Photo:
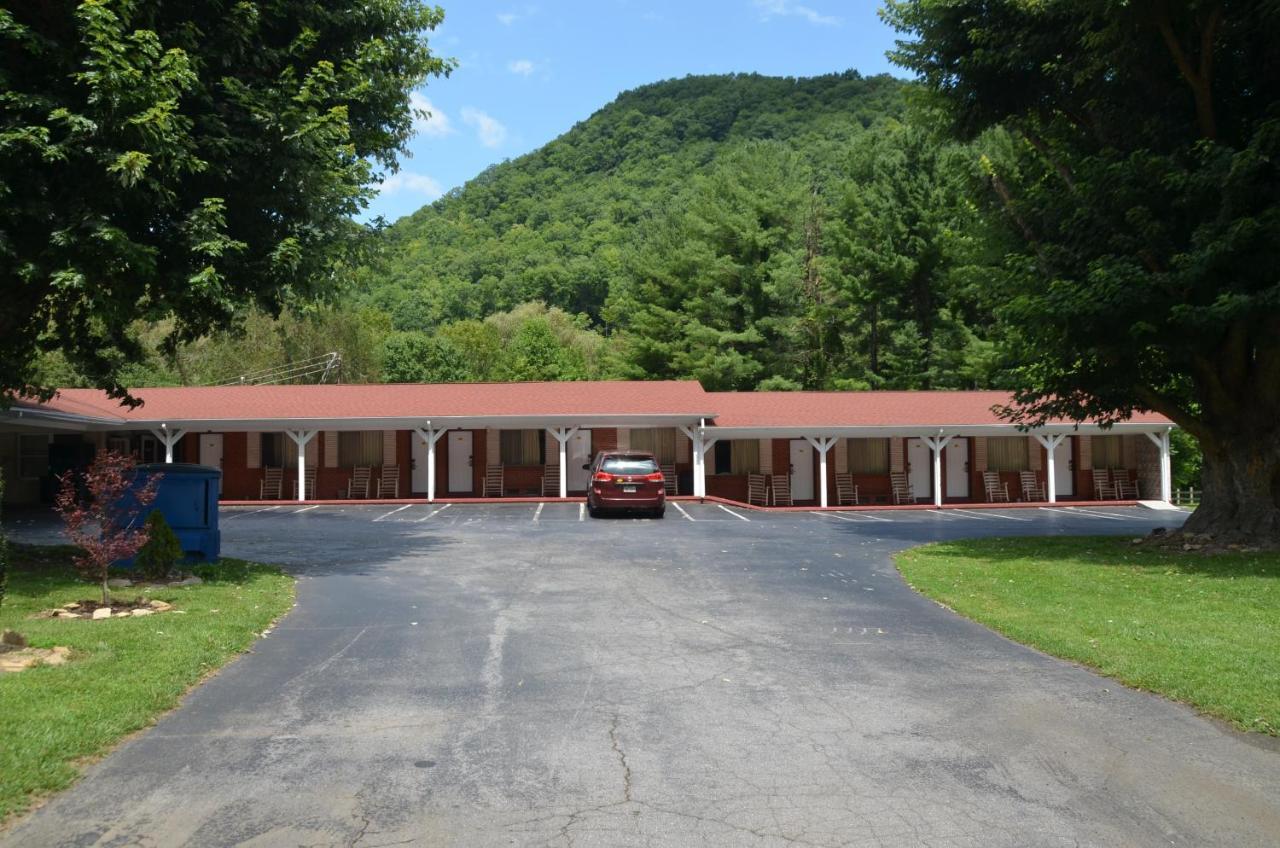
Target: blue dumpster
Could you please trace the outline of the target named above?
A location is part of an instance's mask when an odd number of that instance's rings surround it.
[[[137,466],[138,487],[153,475],[161,475],[155,499],[139,520],[143,521],[151,511],[159,510],[180,541],[187,559],[217,560],[220,552],[220,533],[218,525],[218,493],[220,489],[221,470],[215,467],[186,463],[146,464]]]

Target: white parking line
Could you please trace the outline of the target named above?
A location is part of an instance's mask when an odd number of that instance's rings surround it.
[[[696,521],[678,502],[673,501],[672,504],[685,518],[691,521]]]
[[[407,509],[414,505],[412,504],[407,504],[390,511],[372,520],[375,522],[379,522],[392,515]]]
[[[950,520],[954,520],[954,517],[949,513],[945,513],[937,509],[930,509],[925,511],[929,514],[939,518],[944,518]]]
[[[586,507],[584,503],[579,503],[578,520],[580,522],[584,520]]]
[[[423,522],[433,517],[453,505],[452,503],[447,503],[426,515],[421,518],[414,520],[417,522]]]
[[[1163,523],[1167,517],[1159,514],[1146,514],[1136,511],[1132,513],[1124,513],[1120,514],[1100,509],[1092,509],[1076,508],[1082,511],[1087,511],[1091,514],[1115,516],[1115,517],[1136,520],[1152,521]]]
[[[268,511],[273,511],[279,509],[279,505],[273,506],[255,510],[248,512],[237,512],[227,517],[227,520]]]
[[[977,515],[961,510],[954,510],[947,513],[948,517],[960,517],[973,520],[982,520],[991,521],[996,519],[992,517],[984,515]]]
[[[1108,518],[1114,520],[1128,520],[1133,517],[1124,515],[1118,515],[1108,512],[1094,511],[1089,509],[1072,507],[1072,511],[1102,518]]]
[[[1051,507],[1040,507],[1039,510],[1048,511],[1070,515],[1108,519],[1109,520],[1124,520],[1123,518],[1116,516],[1103,515],[1078,511],[1071,509]]]
[[[716,507],[717,506],[726,512],[735,517],[747,522],[751,520],[736,512],[721,504],[716,503]]]
[[[984,516],[990,516],[1008,520],[1028,522],[1032,521],[1033,519],[1022,516],[1007,515],[1002,513],[990,511],[986,511],[982,513]]]
[[[297,514],[318,508],[319,504],[305,507],[295,510],[293,514]]]
[[[814,510],[811,514],[817,515],[854,523],[865,523],[868,517],[853,518],[843,514],[818,511]]]
[[[545,505],[545,503],[538,503],[533,515],[532,520],[535,523],[537,523]]]

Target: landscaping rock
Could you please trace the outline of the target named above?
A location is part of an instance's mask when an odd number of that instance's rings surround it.
[[[92,619],[96,620],[109,618],[112,614],[111,607],[101,607],[94,610],[92,614]]]
[[[148,603],[151,609],[157,612],[162,612],[171,610],[173,608],[172,604],[159,600],[153,600]]]
[[[140,608],[132,610],[131,615],[134,617],[145,616],[154,614],[155,610],[146,608]]]

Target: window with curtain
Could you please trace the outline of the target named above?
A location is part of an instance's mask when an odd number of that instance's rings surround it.
[[[888,438],[850,438],[848,442],[848,469],[851,474],[888,474],[890,466],[889,453],[890,446]]]
[[[383,462],[383,431],[352,431],[338,433],[339,466],[346,468],[362,466],[380,466]],[[264,439],[263,456],[263,464],[266,465],[266,447]]]
[[[528,429],[524,430],[502,430],[499,435],[500,457],[502,465],[523,466],[532,466],[545,464],[544,454],[545,442],[543,431],[538,429]]]
[[[1024,437],[992,437],[987,440],[987,462],[988,470],[995,471],[1018,471],[1029,470],[1028,438]]]
[[[1122,436],[1093,436],[1091,440],[1092,450],[1092,467],[1097,468],[1124,468],[1122,441]]]
[[[759,440],[755,439],[748,440],[731,440],[731,471],[735,474],[758,473],[760,469],[759,454]]]
[[[649,429],[632,429],[630,435],[630,445],[631,449],[652,452],[660,464],[667,464],[676,462],[676,444],[677,432],[675,428],[651,428]]]
[[[287,460],[285,453],[285,433],[261,433],[261,466],[266,467],[280,467],[286,464]],[[296,452],[293,458],[296,463]]]

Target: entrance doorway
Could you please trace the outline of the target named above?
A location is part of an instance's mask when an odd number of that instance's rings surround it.
[[[591,449],[591,429],[580,429],[568,439],[566,446],[566,488],[570,491],[585,491],[589,484],[590,470],[582,466],[589,464],[592,458]]]
[[[969,453],[969,440],[964,438],[953,438],[945,449],[946,472],[946,498],[970,498]]]
[[[474,491],[473,476],[473,432],[465,430],[451,431],[448,435],[448,492],[454,494],[470,494]]]
[[[223,435],[219,434],[201,434],[199,444],[199,464],[223,469]],[[219,496],[221,493],[222,479],[220,475],[219,480]]]
[[[1074,496],[1074,479],[1072,455],[1072,438],[1067,436],[1055,449],[1053,457],[1055,477],[1055,497],[1060,498]]]
[[[790,440],[790,461],[791,493],[793,500],[814,500],[813,447],[804,439]]]
[[[931,450],[922,439],[908,439],[907,448],[907,460],[909,468],[909,479],[913,496],[917,501],[924,500],[932,501],[932,463]]]

